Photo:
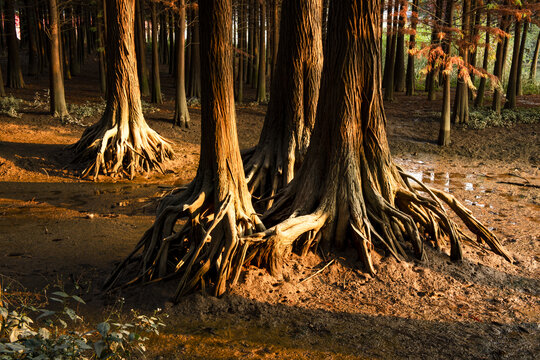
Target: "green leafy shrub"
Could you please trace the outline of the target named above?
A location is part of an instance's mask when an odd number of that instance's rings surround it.
[[[11,96],[6,97],[0,97],[0,114],[8,116],[14,118],[19,118],[22,116],[19,112],[25,100],[15,98]]]
[[[483,129],[487,127],[510,127],[518,123],[522,123],[531,124],[540,122],[540,108],[519,108],[512,110],[502,110],[500,114],[490,109],[476,109],[471,111],[469,115],[469,122],[465,125],[469,128],[474,129]]]

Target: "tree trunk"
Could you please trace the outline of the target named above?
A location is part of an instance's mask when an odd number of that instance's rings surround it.
[[[188,127],[190,119],[187,104],[185,88],[185,38],[184,36],[186,28],[186,20],[185,16],[186,10],[185,0],[179,0],[178,5],[179,8],[178,19],[176,26],[176,42],[175,47],[177,63],[177,73],[175,79],[176,96],[175,99],[175,110],[173,122],[173,126]]]
[[[508,45],[508,39],[505,37],[498,42],[496,53],[496,60],[494,66],[493,75],[497,77],[499,83],[495,86],[493,94],[492,103],[492,109],[497,113],[501,113],[502,95],[502,82],[504,65],[506,58],[506,49]],[[503,16],[501,19],[499,28],[507,32],[509,24],[509,20],[507,16]]]
[[[482,107],[484,98],[485,90],[487,79],[486,77],[481,77],[480,82],[474,104],[475,107],[478,108]],[[489,64],[490,44],[490,38],[489,31],[486,31],[486,39],[485,43],[486,43],[484,50],[484,54],[482,68],[487,74],[488,62]],[[490,28],[491,24],[491,13],[488,11],[486,21],[486,27]]]
[[[280,25],[279,18],[279,0],[273,0],[273,18],[272,16],[273,22],[273,38],[272,65],[273,63],[272,76],[273,76],[275,69],[277,61],[279,41],[279,29]],[[320,10],[323,11],[325,10]]]
[[[158,31],[157,5],[156,2],[151,1],[151,14],[152,36],[152,78],[151,101],[152,103],[161,104],[162,102],[159,67]]]
[[[520,47],[519,52],[517,68],[516,85],[516,92],[518,96],[523,95],[522,82],[522,68],[525,49],[526,45],[528,28],[529,26],[529,21],[525,20],[522,34]]]
[[[428,72],[426,78],[425,87],[425,91],[428,92],[428,100],[431,101],[435,100],[436,96],[436,75],[439,69],[437,65],[439,58],[439,53],[437,52],[440,42],[438,39],[438,34],[440,31],[442,12],[443,0],[437,0],[434,2],[435,10],[434,17],[432,13],[432,26],[431,41],[430,52],[428,56]]]
[[[399,9],[399,21],[396,45],[395,69],[394,70],[394,87],[396,92],[405,92],[405,70],[404,63],[405,59],[404,56],[405,38],[404,29],[406,21],[406,15],[408,7],[408,4],[406,0],[400,0]]]
[[[393,4],[394,0],[387,0],[387,5],[386,10],[387,14],[386,25],[386,37],[385,58],[383,76],[382,85],[383,89],[386,89],[387,83],[387,79],[389,70],[391,49],[392,39],[394,33],[393,26]],[[383,1],[384,6],[384,0]]]
[[[97,32],[97,43],[98,61],[99,69],[100,87],[102,94],[106,94],[107,89],[106,84],[107,84],[106,77],[106,67],[107,69],[106,60],[105,48],[104,31],[104,18],[105,14],[102,12],[103,4],[103,0],[98,1],[98,12],[96,24]]]
[[[259,142],[256,147],[245,153],[244,160],[248,185],[251,192],[263,198],[271,197],[293,179],[295,171],[305,155],[314,124],[319,92],[323,60],[322,51],[322,0],[283,1],[281,14],[280,41],[276,66],[271,86],[271,96]],[[262,204],[268,207],[272,204],[272,198]]]
[[[258,76],[257,93],[257,97],[256,101],[259,103],[266,101],[266,50],[265,39],[266,29],[265,25],[266,19],[266,0],[258,0],[260,3],[260,9],[259,16],[260,14],[259,37]]]
[[[95,180],[100,172],[116,176],[128,176],[132,179],[135,174],[142,172],[148,172],[154,169],[162,171],[162,163],[167,159],[172,157],[172,150],[169,142],[164,139],[148,126],[143,117],[139,84],[137,73],[137,64],[135,50],[134,22],[135,18],[135,5],[133,0],[106,0],[108,26],[107,51],[107,104],[103,115],[100,121],[85,130],[80,140],[72,146],[77,156],[77,160],[86,166],[82,177],[92,172]]]
[[[201,98],[201,74],[200,45],[199,41],[200,31],[200,26],[197,11],[195,8],[192,12],[193,16],[192,23],[193,21],[192,36],[192,40],[190,68],[190,72],[188,88],[189,88],[188,95],[191,98]]]
[[[50,36],[50,65],[49,69],[50,89],[50,113],[55,117],[63,118],[69,116],[66,104],[64,90],[64,83],[61,68],[61,66],[59,32],[59,24],[58,9],[56,0],[48,0],[49,8]]]
[[[12,88],[24,88],[25,85],[21,68],[18,39],[16,34],[15,15],[15,0],[6,0],[6,17],[5,21],[6,25],[6,32],[8,52],[7,81],[7,87]]]
[[[28,28],[28,75],[33,76],[38,75],[38,70],[39,60],[37,38],[37,30],[36,9],[32,6],[30,6],[29,0],[25,0],[27,28]]]
[[[252,88],[256,88],[258,81],[258,74],[259,56],[258,31],[259,26],[258,25],[257,15],[258,13],[257,9],[260,10],[258,4],[259,0],[251,0],[251,30],[253,38],[252,58],[250,82]]]
[[[442,108],[439,133],[438,141],[438,145],[445,146],[450,144],[451,122],[451,75],[452,65],[448,63],[450,61],[451,51],[450,41],[447,37],[444,41],[445,57],[445,62],[446,68],[443,69],[443,91]],[[445,25],[449,30],[453,25],[454,0],[447,0],[445,16]]]
[[[150,93],[147,74],[146,57],[146,50],[145,33],[144,24],[141,6],[143,5],[142,0],[134,0],[135,2],[136,13],[135,14],[135,39],[136,43],[137,65],[137,70],[139,79],[140,87],[140,91],[143,96],[148,96]],[[112,0],[104,0],[107,2]]]
[[[174,12],[171,10],[168,17],[169,23],[169,45],[171,50],[169,52],[169,74],[173,74],[174,73],[175,61],[175,45],[174,36],[176,29],[175,21]],[[188,40],[189,38],[189,27],[188,29]],[[186,58],[189,59],[189,55],[188,57],[186,53]],[[185,13],[187,14],[187,10]]]
[[[538,37],[536,41],[536,44],[534,52],[532,59],[530,71],[529,78],[536,82],[537,65],[539,57],[540,49],[540,33],[539,31]]]
[[[412,32],[409,38],[409,51],[407,63],[406,82],[406,95],[410,96],[414,95],[415,87],[415,55],[410,52],[415,49],[416,45],[416,31],[418,20],[418,4],[419,0],[413,0],[413,3],[411,17],[411,30]]]
[[[159,18],[160,27],[159,36],[159,41],[160,59],[162,64],[168,64],[169,58],[169,48],[168,41],[167,26],[167,22],[168,12],[161,8]],[[171,27],[170,31],[175,31]]]
[[[460,44],[459,51],[460,55],[463,60],[463,67],[458,70],[458,81],[455,94],[453,118],[452,119],[454,123],[468,123],[469,117],[469,105],[468,84],[465,78],[469,76],[467,66],[468,68],[468,61],[470,38],[470,16],[471,0],[463,0],[462,25],[463,39]]]
[[[75,31],[75,20],[73,14],[73,10],[71,6],[68,6],[66,11],[67,29],[68,33],[67,36],[67,40],[69,45],[68,50],[70,68],[70,72],[72,75],[76,75],[80,74],[80,65],[79,61],[78,46]]]
[[[385,88],[384,97],[385,101],[394,101],[394,80],[395,60],[395,56],[397,40],[397,24],[395,19],[396,15],[395,13],[398,6],[398,0],[394,0],[394,5],[391,16],[393,25],[392,26],[392,34],[389,40],[387,36],[387,41],[391,41],[389,48],[389,55],[385,64],[385,77],[384,90]]]
[[[201,123],[202,140],[199,166],[196,177],[184,192],[178,192],[163,199],[159,208],[155,223],[145,234],[136,249],[142,249],[142,256],[135,264],[137,273],[131,283],[154,281],[172,276],[179,277],[180,281],[174,298],[175,302],[183,295],[197,288],[211,288],[213,294],[218,295],[224,293],[228,284],[234,284],[238,279],[249,244],[242,240],[244,235],[264,229],[251,204],[251,197],[246,186],[237,138],[233,91],[232,46],[232,0],[199,0],[199,13],[201,25],[201,64],[206,71],[202,72]],[[109,289],[127,272],[125,266],[131,262],[131,256],[117,268],[106,284]],[[176,233],[173,225],[180,218],[187,218],[186,225]]]
[[[246,63],[245,58],[246,47],[245,40],[246,23],[245,20],[246,9],[246,5],[243,0],[239,0],[238,7],[239,5],[238,22],[238,29],[239,51],[238,76],[236,96],[236,101],[242,104],[243,100],[244,87],[245,63]]]
[[[514,42],[511,67],[508,82],[506,97],[505,109],[514,109],[516,106],[517,84],[518,67],[519,55],[519,51],[521,40],[521,21],[516,21],[515,25]]]
[[[297,176],[277,198],[275,205],[263,216],[269,224],[278,224],[262,233],[247,237],[256,244],[253,254],[247,257],[267,266],[272,274],[279,275],[284,257],[295,247],[303,253],[318,244],[324,249],[332,247],[341,248],[351,244],[356,248],[369,273],[374,274],[375,270],[371,257],[374,246],[380,247],[397,258],[406,257],[404,238],[410,241],[416,257],[424,259],[423,240],[438,242],[449,235],[451,260],[462,259],[460,241],[464,238],[442,208],[441,200],[450,206],[465,222],[471,231],[489,244],[494,251],[511,260],[494,235],[469,214],[454,197],[436,189],[429,189],[403,172],[392,162],[386,136],[386,123],[380,86],[380,0],[341,0],[331,1],[328,28],[328,50],[325,55],[317,117],[310,147]],[[425,196],[416,190],[426,191]]]

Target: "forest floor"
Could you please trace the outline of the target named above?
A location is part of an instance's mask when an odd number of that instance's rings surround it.
[[[98,290],[111,269],[128,254],[154,219],[155,200],[175,186],[184,184],[195,176],[199,153],[200,107],[190,107],[191,125],[189,129],[171,128],[173,91],[169,75],[163,78],[166,103],[145,112],[150,126],[174,142],[176,156],[165,174],[120,181],[105,176],[94,182],[80,179],[68,165],[71,155],[64,147],[78,140],[85,127],[62,123],[46,115],[45,78],[12,95],[27,101],[19,107],[20,118],[0,116],[0,269],[4,288],[14,284],[38,295],[58,285],[76,292],[88,302],[78,312],[89,322],[99,322],[112,311],[127,316],[131,307],[149,313],[159,307],[167,326],[150,341],[148,359],[221,359],[254,358],[293,359],[418,358],[535,359],[540,353],[540,172],[539,124],[519,124],[509,128],[490,128],[482,130],[453,129],[451,146],[442,149],[435,144],[438,128],[436,112],[440,110],[440,101],[428,102],[423,93],[413,97],[398,96],[395,102],[386,104],[389,139],[395,161],[426,184],[445,189],[464,201],[479,219],[490,227],[517,261],[513,265],[484,249],[464,245],[464,262],[450,263],[447,248],[440,251],[428,247],[428,261],[397,262],[392,258],[375,256],[377,276],[365,275],[355,253],[337,253],[326,260],[313,253],[303,260],[293,255],[287,262],[283,278],[275,279],[259,268],[247,268],[238,287],[219,299],[196,293],[174,306],[168,300],[177,284],[167,283],[104,296]],[[104,104],[97,93],[96,73],[89,72],[66,82],[67,101],[91,109]],[[242,149],[256,144],[266,109],[264,105],[237,105],[239,139]],[[523,96],[521,105],[540,105],[540,96]],[[99,110],[81,121],[86,125],[99,120]],[[333,259],[332,263],[316,276],[305,280]],[[126,303],[118,310],[119,298]],[[43,100],[34,101],[38,92]]]

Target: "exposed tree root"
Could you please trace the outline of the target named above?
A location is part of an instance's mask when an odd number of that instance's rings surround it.
[[[100,173],[107,175],[122,176],[133,178],[137,173],[148,172],[155,170],[163,172],[162,164],[166,160],[172,158],[173,154],[170,142],[162,137],[149,127],[144,120],[138,124],[134,123],[106,126],[103,120],[85,130],[80,140],[76,143],[70,146],[76,153],[75,162],[85,164],[85,169],[82,173],[82,177],[92,176],[95,180]]]
[[[154,225],[146,232],[133,251],[116,269],[105,283],[105,289],[110,290],[126,279],[130,279],[118,287],[124,287],[136,284],[145,284],[178,277],[179,283],[173,298],[175,302],[183,295],[192,291],[196,288],[202,289],[211,288],[214,295],[220,295],[226,291],[227,285],[233,285],[237,282],[250,243],[243,237],[258,231],[264,231],[264,226],[255,214],[248,214],[239,206],[238,198],[230,192],[222,202],[214,207],[211,182],[194,181],[183,191],[174,192],[162,199]],[[177,223],[181,219],[186,221],[181,225]]]

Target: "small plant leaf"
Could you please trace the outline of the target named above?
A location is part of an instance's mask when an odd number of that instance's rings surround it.
[[[93,344],[94,349],[95,353],[98,358],[101,358],[101,353],[102,355],[104,348],[105,350],[105,342],[101,340],[94,343]]]
[[[110,324],[106,322],[103,322],[99,324],[98,323],[97,328],[98,332],[100,333],[102,337],[106,337],[108,333],[110,330]]]
[[[86,304],[84,300],[78,296],[74,295],[71,297],[76,301],[83,304]]]
[[[60,297],[67,298],[70,296],[64,292],[60,291],[56,291],[58,292],[53,292],[52,295],[58,296]]]

